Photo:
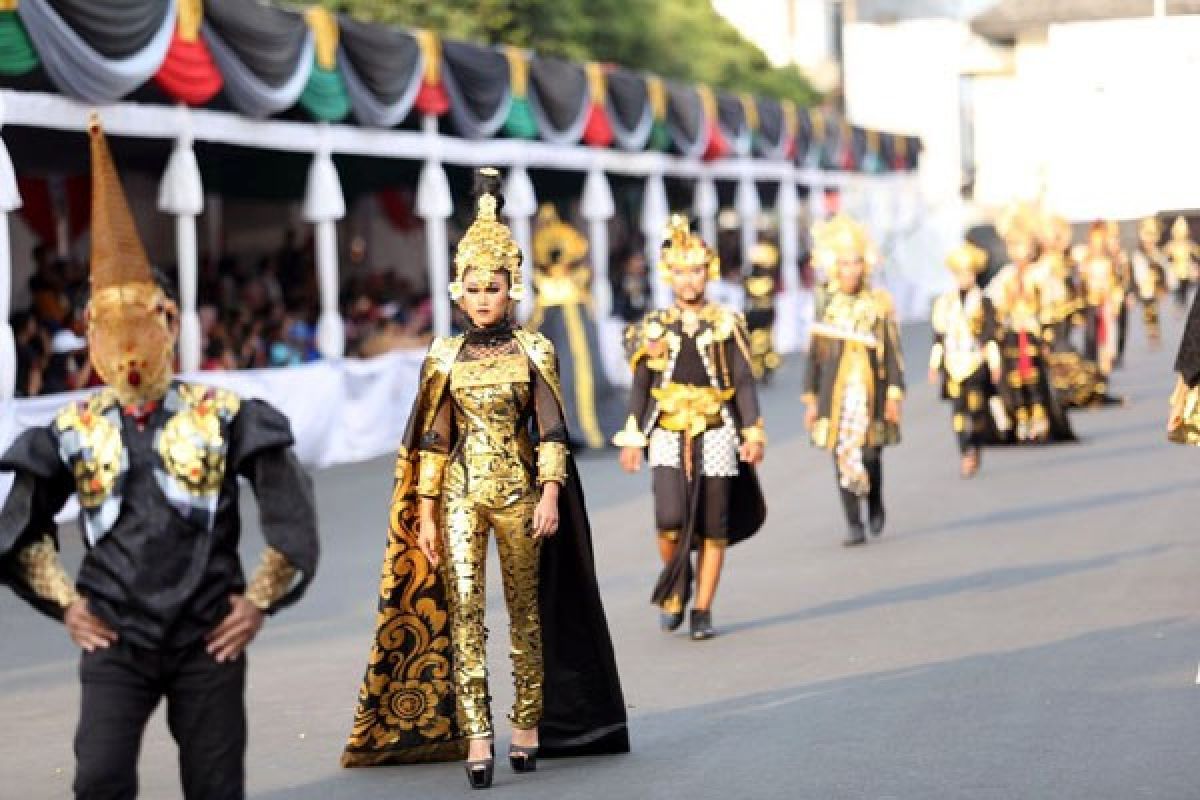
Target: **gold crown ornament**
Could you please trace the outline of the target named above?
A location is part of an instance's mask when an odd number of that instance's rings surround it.
[[[499,187],[499,172],[493,167],[480,168],[479,174],[483,188],[477,199],[476,216],[457,246],[454,260],[455,280],[449,284],[449,293],[454,300],[460,300],[464,293],[463,280],[467,271],[475,271],[488,281],[494,273],[506,272],[509,282],[509,298],[519,301],[525,296],[525,286],[520,282],[522,255],[509,227],[499,220],[498,213],[502,203]]]
[[[699,235],[692,232],[686,215],[672,213],[665,233],[657,269],[668,275],[672,269],[683,267],[707,266],[709,280],[715,280],[720,277],[720,260]]]
[[[970,242],[963,242],[948,254],[945,262],[947,267],[956,274],[967,271],[977,274],[983,270],[988,260],[987,252]]]
[[[845,213],[838,213],[827,221],[815,223],[812,228],[813,261],[828,274],[832,274],[840,260],[851,259],[859,259],[863,261],[868,274],[878,261],[878,252],[865,226]]]

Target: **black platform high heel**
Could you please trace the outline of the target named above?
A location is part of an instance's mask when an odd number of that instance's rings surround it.
[[[510,764],[514,772],[521,773],[528,773],[537,771],[537,756],[539,747],[537,745],[529,746],[525,746],[512,744],[509,750],[509,758]]]
[[[464,764],[469,784],[472,789],[485,789],[492,786],[494,774],[494,743],[490,748],[490,754],[486,759],[472,760],[466,760]]]

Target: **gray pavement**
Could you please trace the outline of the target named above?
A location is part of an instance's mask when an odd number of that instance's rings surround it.
[[[900,800],[1050,798],[1200,798],[1200,763],[1192,753],[1200,688],[1195,685],[1200,646],[1200,584],[1194,508],[1200,452],[1167,445],[1161,431],[1180,323],[1167,312],[1167,349],[1149,354],[1138,329],[1114,388],[1129,399],[1125,407],[1072,415],[1081,444],[987,452],[979,478],[960,481],[947,412],[923,380],[929,333],[919,325],[904,331],[912,388],[906,410],[905,443],[884,455],[889,530],[865,548],[846,552],[829,456],[806,446],[801,434],[800,366],[794,358],[764,395],[771,443],[763,475],[771,516],[760,536],[732,551],[714,615],[723,635],[705,644],[660,634],[648,596],[656,570],[647,475],[624,476],[609,455],[582,459],[602,585],[628,700],[634,751],[629,756],[549,762],[535,775],[516,777],[501,764],[495,794],[533,798],[888,798]],[[448,798],[468,794],[458,765],[343,770],[337,767],[369,641],[390,477],[390,459],[317,473],[324,548],[322,571],[304,602],[270,622],[251,653],[249,791],[256,798]],[[3,593],[0,604],[0,798],[55,798],[69,795],[76,705],[75,654],[64,632]],[[159,712],[146,739],[141,769],[144,798],[177,798],[176,756]],[[493,616],[492,664],[499,719],[509,699],[503,619]],[[247,559],[262,547],[252,525],[247,531]],[[503,614],[497,586],[491,587],[492,613]]]

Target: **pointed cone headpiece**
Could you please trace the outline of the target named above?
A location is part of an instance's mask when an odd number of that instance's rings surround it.
[[[136,283],[154,283],[148,259],[138,234],[98,116],[94,111],[89,122],[92,168],[91,261],[90,269],[91,289],[96,290]]]

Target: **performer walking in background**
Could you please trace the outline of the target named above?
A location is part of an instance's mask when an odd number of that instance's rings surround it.
[[[533,244],[536,270],[534,276],[535,312],[527,327],[545,334],[557,349],[561,381],[567,389],[563,397],[568,429],[579,437],[579,442],[590,449],[606,448],[610,436],[620,429],[622,403],[617,391],[609,382],[604,372],[596,330],[591,291],[591,270],[583,263],[588,253],[588,240],[582,233],[560,219],[553,204],[544,204],[538,214],[538,225]]]
[[[691,551],[698,550],[696,598],[690,614],[690,635],[697,641],[715,636],[711,610],[728,547],[756,534],[765,519],[766,508],[753,467],[762,461],[766,440],[752,371],[747,330],[741,315],[705,300],[706,283],[718,274],[718,258],[699,236],[691,233],[685,216],[673,215],[661,251],[659,268],[665,272],[674,294],[674,306],[649,313],[641,323],[628,329],[625,339],[633,373],[629,418],[613,442],[622,448],[621,464],[629,473],[640,470],[645,448],[652,468],[658,547],[664,566],[652,597],[660,608],[662,629],[673,632],[680,626],[692,592]]]
[[[1179,215],[1172,224],[1169,240],[1162,247],[1170,268],[1170,273],[1175,283],[1176,308],[1181,311],[1187,306],[1190,291],[1196,280],[1197,274],[1197,261],[1200,254],[1200,248],[1192,241],[1187,220]]]
[[[497,219],[502,207],[498,172],[484,168],[479,175],[476,218],[457,247],[451,294],[467,317],[466,334],[434,340],[423,364],[417,395],[397,459],[376,633],[343,763],[345,767],[465,759],[470,786],[486,789],[493,781],[493,726],[486,660],[485,569],[489,530],[496,540],[510,622],[514,684],[510,762],[516,772],[534,772],[539,757],[628,751],[624,701],[593,567],[591,536],[581,488],[569,451],[554,348],[546,337],[514,326],[511,303],[521,297],[520,252],[508,228]]]
[[[190,800],[244,797],[246,648],[260,630],[265,616],[297,600],[314,576],[318,555],[315,508],[309,479],[291,451],[293,441],[287,419],[268,404],[226,391],[174,380],[172,367],[178,331],[178,308],[154,276],[138,236],[98,120],[90,128],[93,178],[90,284],[87,337],[93,366],[108,387],[63,408],[50,426],[26,430],[0,460],[0,469],[16,473],[13,488],[0,515],[0,579],[37,609],[63,622],[80,649],[81,710],[75,741],[77,798],[134,798],[138,791],[137,762],[144,729],[159,700],[166,699],[168,726],[179,747],[183,795]],[[259,568],[247,583],[239,557],[239,476],[248,480],[256,495],[267,545]],[[73,584],[59,560],[55,518],[71,494],[79,497],[87,552]]]
[[[952,425],[957,438],[961,457],[960,472],[963,478],[975,477],[980,467],[982,448],[994,428],[989,409],[989,399],[996,397],[994,386],[1001,378],[1001,355],[994,337],[994,313],[991,303],[977,283],[978,274],[987,264],[987,253],[969,242],[959,246],[948,255],[946,262],[958,285],[937,298],[932,309],[932,324],[934,339],[929,360],[929,380],[941,384],[943,398],[951,402],[953,410]]]
[[[779,278],[779,249],[769,241],[759,241],[750,253],[750,271],[744,279],[746,302],[745,316],[748,329],[753,370],[756,378],[764,384],[768,383],[771,375],[781,364],[781,358],[774,348],[773,333],[776,316],[776,296]]]
[[[846,546],[862,545],[866,540],[861,508],[863,498],[867,499],[869,531],[878,536],[884,531],[886,516],[883,499],[882,448],[899,442],[902,401],[905,389],[902,358],[892,299],[886,289],[871,287],[869,277],[878,255],[864,226],[843,213],[813,228],[813,255],[832,278],[820,316],[813,325],[803,402],[807,405],[805,421],[814,446],[833,451],[837,482],[847,522]]]
[[[1151,216],[1140,221],[1138,228],[1139,243],[1131,258],[1131,273],[1137,296],[1142,306],[1144,326],[1151,348],[1156,350],[1161,344],[1160,299],[1166,289],[1166,274],[1159,242],[1161,235],[1161,228],[1156,217]]]
[[[1009,214],[997,227],[1003,235],[1011,262],[1000,269],[987,285],[985,293],[996,311],[996,340],[1000,347],[1004,372],[999,387],[1009,418],[1015,421],[1014,430],[1015,440],[1020,443],[1041,443],[1053,440],[1073,440],[1074,436],[1051,383],[1042,336],[1042,276],[1034,263],[1034,243],[1028,221],[1019,214]]]

